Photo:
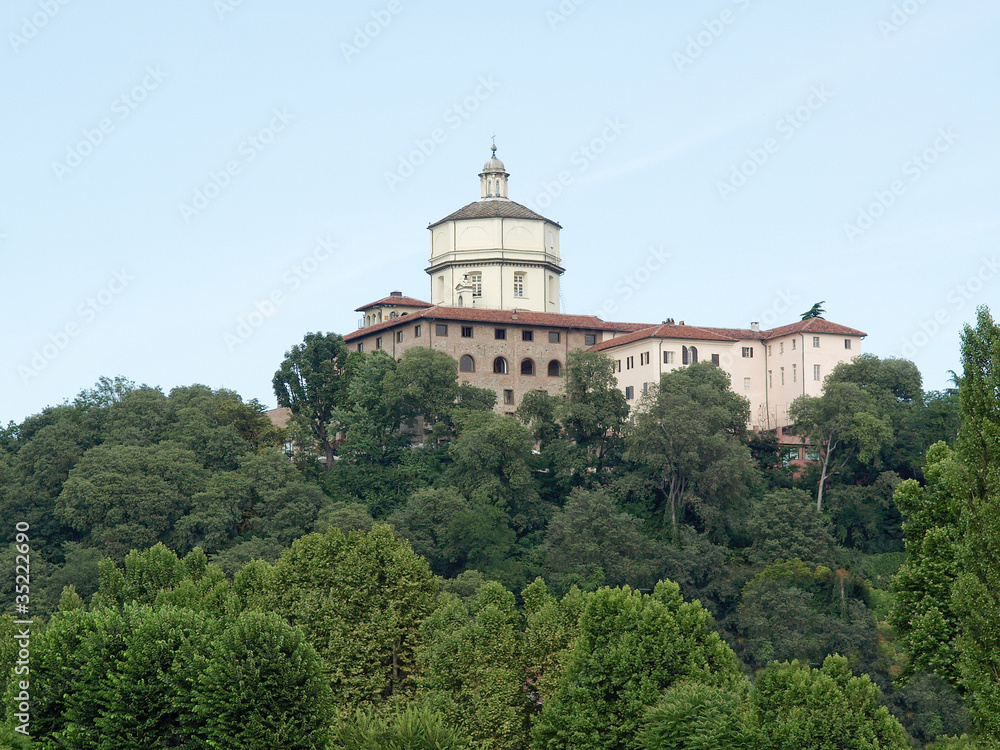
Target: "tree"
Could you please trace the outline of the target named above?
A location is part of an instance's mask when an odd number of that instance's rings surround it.
[[[801,320],[805,321],[812,318],[818,318],[822,316],[825,311],[822,306],[826,301],[821,301],[816,303],[807,311],[801,314]]]
[[[322,663],[300,629],[289,626],[277,614],[250,610],[242,613],[211,643],[203,669],[197,676],[194,690],[195,710],[205,725],[205,746],[219,749],[237,747],[249,750],[272,750],[277,747],[290,750],[325,750],[334,711],[329,684],[324,674]]]
[[[322,535],[313,533],[296,540],[277,562],[270,577],[269,607],[300,627],[323,659],[337,707],[347,712],[395,694],[411,684],[414,664],[413,650],[419,625],[431,610],[437,586],[425,560],[415,554],[407,542],[396,539],[390,526],[378,523],[367,533],[353,531],[346,536],[335,528]]]
[[[565,399],[557,412],[569,438],[594,456],[597,472],[601,471],[609,452],[619,449],[623,429],[629,416],[629,406],[617,382],[614,372],[614,361],[604,353],[574,349],[567,354],[566,368]]]
[[[779,560],[800,559],[811,565],[832,565],[836,559],[835,544],[827,523],[811,510],[811,498],[803,490],[781,489],[767,494],[756,505],[746,528],[753,542],[748,551],[748,557],[753,565],[766,566]]]
[[[958,637],[958,666],[970,710],[980,732],[990,744],[1000,745],[1000,657],[996,635],[1000,630],[1000,474],[1000,371],[1000,328],[984,306],[977,310],[977,325],[964,327],[961,348],[963,373],[959,380],[962,422],[958,444],[959,453],[968,473],[968,489],[962,496],[961,535],[958,546],[958,576],[953,587],[953,602],[961,621]]]
[[[418,703],[409,703],[401,709],[390,714],[381,714],[360,709],[332,731],[331,750],[473,750],[472,746],[461,732],[449,726],[441,712]]]
[[[288,351],[272,382],[278,405],[290,409],[295,422],[319,447],[326,460],[325,468],[329,470],[333,464],[335,451],[329,426],[337,406],[343,405],[345,385],[344,372],[349,354],[343,338],[338,334],[307,333],[302,343],[294,346]]]
[[[641,520],[617,508],[605,492],[576,489],[561,510],[556,511],[548,525],[542,548],[544,555],[544,571],[557,589],[565,591],[574,583],[581,584],[590,581],[613,586],[630,585],[636,588],[651,588],[658,577],[658,545],[643,533]]]
[[[659,701],[663,691],[691,679],[715,686],[733,686],[745,680],[734,652],[716,634],[710,614],[697,603],[684,603],[676,584],[661,581],[650,596],[627,588],[617,589],[602,588],[588,598],[580,619],[580,633],[568,655],[557,691],[545,704],[533,730],[534,750],[624,750],[630,747],[648,709]]]
[[[746,695],[748,691],[708,685],[697,682],[688,682],[668,691],[661,702],[647,713],[637,746],[643,750],[755,750],[758,746],[753,718],[746,706]]]
[[[798,430],[807,435],[811,443],[822,445],[821,472],[817,488],[816,511],[822,512],[824,489],[829,476],[842,468],[853,455],[863,462],[876,460],[882,448],[891,440],[893,432],[890,418],[880,406],[877,398],[856,383],[834,380],[831,375],[824,385],[822,397],[800,396],[792,404],[788,411]],[[838,467],[832,463],[834,456],[845,455]]]
[[[770,665],[758,674],[751,699],[760,733],[758,746],[776,750],[874,750],[907,750],[910,746],[899,723],[882,704],[880,692],[867,676],[854,677],[845,658],[838,656],[828,656],[818,670],[796,661]]]
[[[659,387],[643,403],[635,416],[635,424],[628,434],[626,456],[640,465],[665,500],[663,514],[664,524],[669,523],[676,541],[679,513],[690,505],[698,519],[706,528],[716,531],[728,521],[724,516],[725,510],[733,514],[751,492],[758,478],[746,444],[746,427],[749,416],[749,403],[730,389],[728,376],[712,363],[699,363],[662,375]]]

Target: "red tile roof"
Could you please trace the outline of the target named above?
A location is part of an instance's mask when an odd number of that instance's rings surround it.
[[[764,331],[755,331],[748,329],[740,329],[661,324],[657,326],[650,326],[624,336],[620,336],[596,345],[591,349],[600,351],[647,338],[658,338],[721,341],[755,340],[766,341],[794,333],[803,332],[866,336],[864,332],[818,318],[811,319]]]
[[[674,325],[662,324],[652,326],[599,343],[590,349],[600,351],[647,338],[659,338],[682,339],[704,341],[736,341],[738,338],[721,334],[712,329],[686,325]]]
[[[409,306],[416,307],[431,307],[432,303],[427,302],[410,297],[392,295],[359,307],[354,311],[362,312],[373,307],[387,305]]]
[[[561,228],[558,223],[541,215],[526,207],[508,199],[497,198],[479,200],[465,206],[440,220],[428,225],[429,229],[451,220],[486,218],[493,218],[497,217],[538,220],[542,220]]]
[[[556,328],[571,328],[604,331],[631,331],[649,324],[608,323],[593,315],[573,315],[517,310],[496,310],[477,308],[434,306],[426,309],[360,329],[344,336],[346,342],[401,324],[408,324],[414,319],[440,320],[497,323],[507,323]]]
[[[865,332],[828,321],[820,317],[815,317],[763,332],[766,339],[771,339],[797,332],[826,333],[833,334],[867,336]]]

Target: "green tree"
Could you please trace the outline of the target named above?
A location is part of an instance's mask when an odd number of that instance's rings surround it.
[[[580,633],[569,654],[556,693],[546,702],[533,731],[535,750],[624,750],[633,746],[647,709],[658,702],[663,691],[690,679],[716,686],[733,686],[744,680],[736,655],[716,634],[710,614],[697,603],[684,603],[676,583],[660,582],[651,596],[628,589],[600,589],[588,598],[580,619]]]
[[[660,384],[651,397],[643,402],[627,438],[627,456],[641,467],[664,498],[663,520],[670,525],[675,540],[679,539],[677,529],[680,512],[691,506],[700,524],[716,532],[727,523],[752,493],[758,477],[746,444],[746,427],[749,417],[749,403],[730,389],[727,373],[710,363],[699,363],[662,375]]]
[[[277,614],[255,611],[242,612],[212,643],[193,692],[197,714],[205,724],[205,746],[221,750],[236,747],[251,750],[272,750],[276,747],[291,750],[326,750],[333,710],[330,689],[319,658],[300,630],[289,626]]]
[[[758,746],[754,723],[746,704],[747,689],[735,689],[689,682],[670,689],[659,704],[648,712],[636,746],[643,750],[755,750]]]
[[[567,354],[566,367],[565,398],[558,413],[568,437],[594,456],[596,470],[600,473],[609,454],[618,450],[621,446],[622,434],[629,415],[629,406],[622,391],[618,386],[614,371],[614,361],[604,353],[574,349]]]
[[[910,746],[900,725],[882,704],[880,692],[867,676],[854,677],[844,657],[828,656],[820,669],[813,669],[796,661],[772,665],[758,673],[752,696],[752,702],[760,732],[759,746],[775,750],[907,750]]]
[[[361,709],[334,729],[330,745],[331,750],[473,750],[472,746],[460,732],[448,724],[441,712],[420,704],[411,703],[400,709],[389,714],[381,714]]]
[[[288,351],[272,382],[278,405],[291,410],[293,420],[303,434],[308,436],[323,453],[327,471],[332,467],[335,453],[330,426],[336,408],[344,404],[345,377],[344,373],[349,353],[343,338],[338,334],[307,333],[302,344],[295,345]]]
[[[437,586],[425,560],[415,554],[407,542],[396,539],[390,526],[378,523],[367,533],[353,531],[346,536],[336,528],[324,534],[311,534],[296,540],[274,566],[269,595],[270,607],[302,629],[323,660],[338,710],[347,711],[380,701],[411,684],[414,665],[413,649],[420,624],[432,609]]]
[[[544,572],[559,590],[566,590],[571,585],[589,580],[613,586],[628,585],[638,588],[651,588],[658,578],[658,544],[643,533],[641,520],[617,508],[611,498],[604,492],[576,489],[561,510],[556,511],[549,523],[541,550],[544,555]]]
[[[746,554],[753,565],[766,566],[779,560],[800,559],[811,565],[833,565],[836,559],[835,544],[827,522],[813,512],[809,495],[802,490],[782,489],[767,494],[756,504],[747,525],[747,530],[753,542]]]

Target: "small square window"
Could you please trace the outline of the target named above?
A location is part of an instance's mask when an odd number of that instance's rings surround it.
[[[522,341],[533,341],[533,330],[522,330]]]
[[[513,390],[504,390],[503,394],[504,396],[504,404],[514,404],[514,394]]]
[[[557,331],[550,331],[548,335],[549,337],[549,343],[560,343],[561,334]]]
[[[664,351],[663,354],[663,364],[674,364],[674,351]]]
[[[818,336],[814,336],[813,339],[813,347],[817,349],[820,345],[820,337]]]
[[[495,328],[495,340],[506,340],[506,328]]]
[[[585,345],[592,346],[596,345],[596,334],[592,333],[585,333]]]
[[[754,350],[752,346],[750,347],[742,347],[742,358],[752,358]]]
[[[461,326],[461,337],[468,338],[473,337],[473,326]]]
[[[417,324],[414,328],[414,337],[420,337],[421,335],[421,326]]]
[[[436,336],[441,337],[446,337],[448,334],[448,328],[447,324],[436,324],[435,327]]]

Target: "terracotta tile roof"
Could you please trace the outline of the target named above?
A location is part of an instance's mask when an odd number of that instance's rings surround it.
[[[451,220],[501,217],[508,218],[528,219],[545,221],[561,228],[558,223],[541,215],[526,207],[508,199],[482,199],[469,204],[440,220],[428,225],[429,229]]]
[[[828,321],[818,316],[784,326],[764,331],[765,339],[771,339],[794,333],[803,332],[866,336],[865,332]]]
[[[282,428],[287,427],[291,414],[291,409],[286,407],[276,407],[265,412],[265,415],[275,427]]]
[[[704,341],[737,341],[738,337],[724,335],[712,329],[686,325],[675,325],[661,324],[652,326],[606,341],[591,347],[591,351],[600,351],[636,341],[651,338],[682,339]]]
[[[419,307],[431,307],[432,303],[427,302],[410,297],[392,295],[359,307],[355,311],[361,312],[376,306],[389,305],[393,305]]]
[[[632,331],[645,325],[638,324],[609,323],[591,315],[574,315],[528,311],[496,310],[477,308],[434,306],[426,309],[360,329],[345,335],[345,341],[350,341],[401,324],[408,324],[415,319],[502,323],[558,328],[572,328],[605,331]]]

